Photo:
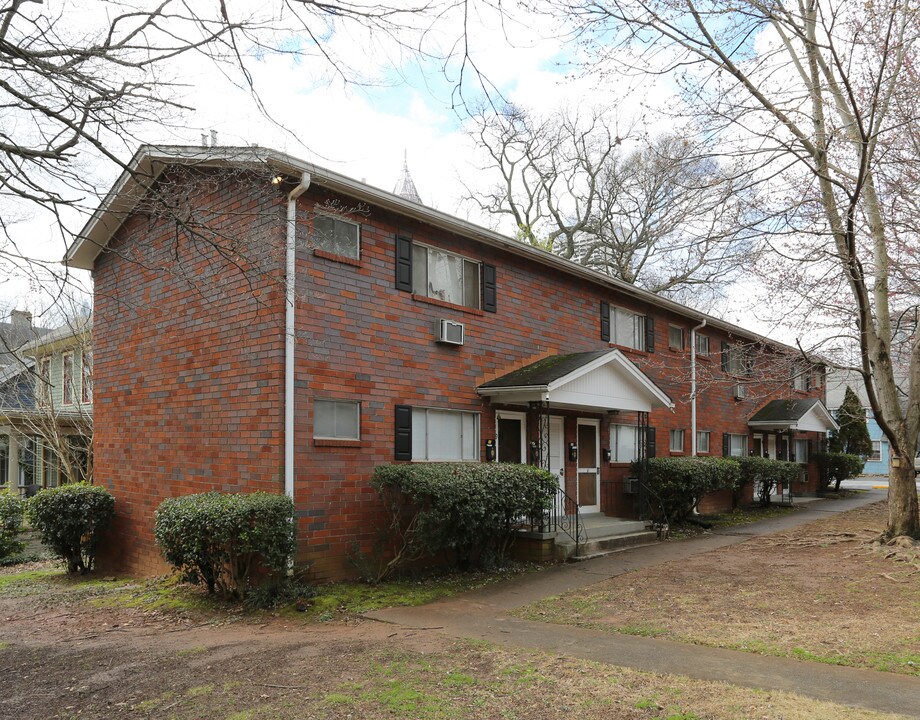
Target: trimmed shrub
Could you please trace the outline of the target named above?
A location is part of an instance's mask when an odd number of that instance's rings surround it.
[[[741,478],[738,492],[749,484],[757,484],[758,492],[758,501],[764,507],[770,505],[772,495],[780,483],[785,487],[791,487],[792,483],[798,479],[801,467],[798,463],[754,456],[731,458],[741,467]]]
[[[39,533],[41,542],[66,563],[68,573],[87,573],[92,569],[101,534],[109,525],[114,515],[115,499],[104,487],[80,483],[73,483],[54,488],[42,489],[26,503],[27,516],[32,527]]]
[[[191,582],[205,584],[209,593],[216,593],[243,600],[249,588],[253,571],[257,565],[278,575],[286,572],[295,549],[295,528],[292,499],[286,496],[266,493],[234,494],[211,492],[165,499],[155,513],[155,538],[165,558]]]
[[[0,562],[22,552],[25,545],[18,539],[22,529],[22,524],[24,513],[24,504],[20,497],[10,489],[0,490]]]
[[[865,465],[866,459],[858,455],[834,452],[819,453],[815,456],[820,472],[822,489],[827,489],[833,481],[835,485],[834,490],[839,492],[841,481],[855,477],[862,473]]]
[[[525,518],[538,517],[549,510],[558,487],[558,479],[548,471],[529,465],[501,463],[427,463],[423,464],[387,465],[377,467],[370,483],[384,502],[388,520],[386,535],[388,561],[378,568],[375,579],[379,581],[407,562],[447,552],[461,569],[467,569],[477,560],[482,564],[492,559],[503,560],[513,538],[516,526]]]
[[[740,471],[738,464],[727,458],[705,457],[657,457],[633,464],[633,471],[639,474],[653,498],[658,501],[669,522],[680,522],[686,519],[704,496],[709,493],[735,486],[739,479]]]

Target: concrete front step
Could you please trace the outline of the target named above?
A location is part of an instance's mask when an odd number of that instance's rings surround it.
[[[581,523],[585,530],[588,539],[604,538],[619,535],[625,535],[643,531],[647,529],[647,523],[639,520],[630,520],[611,517],[600,514],[591,514],[581,516]]]
[[[657,542],[657,532],[645,530],[643,525],[643,530],[639,532],[633,532],[602,537],[592,538],[577,547],[578,554],[576,556],[576,544],[568,537],[561,538],[557,536],[554,549],[558,561],[580,561],[597,557],[640,545],[651,544]]]

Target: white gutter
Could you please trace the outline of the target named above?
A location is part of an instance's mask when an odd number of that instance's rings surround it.
[[[696,366],[696,346],[695,339],[697,330],[701,329],[706,326],[707,322],[705,317],[700,324],[692,328],[690,334],[691,356],[691,391],[690,395],[691,405],[691,456],[697,456],[697,389]]]
[[[286,292],[285,341],[285,456],[284,479],[285,495],[294,499],[294,365],[295,343],[295,287],[296,265],[296,202],[300,195],[307,190],[311,182],[310,173],[303,172],[300,183],[288,194],[286,258]]]

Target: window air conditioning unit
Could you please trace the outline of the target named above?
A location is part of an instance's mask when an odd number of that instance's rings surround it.
[[[437,324],[437,342],[456,345],[463,345],[464,341],[464,324],[446,319],[440,319]]]
[[[748,392],[746,386],[741,384],[736,384],[733,391],[734,397],[737,400],[746,399]]]
[[[634,477],[629,477],[624,480],[624,494],[637,494],[639,491],[639,479]]]

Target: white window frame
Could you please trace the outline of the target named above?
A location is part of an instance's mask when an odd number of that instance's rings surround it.
[[[480,462],[481,426],[481,412],[432,407],[424,407],[412,406],[412,462]],[[441,414],[458,414],[461,418],[461,435],[460,439],[461,457],[457,459],[453,458],[433,456],[428,430],[429,424],[428,419],[432,413]],[[463,416],[472,416],[474,427],[474,436],[473,446],[475,450],[474,455],[464,457],[463,452],[464,445],[463,426]],[[416,423],[421,415],[425,416],[425,457],[417,457],[416,452],[418,440],[418,431]]]
[[[527,464],[528,457],[527,454],[527,416],[525,412],[503,411],[496,411],[496,436],[495,461],[498,462],[500,449],[499,445],[498,428],[498,422],[502,419],[520,420],[521,424],[521,435],[520,439],[521,443],[521,456],[523,464]]]
[[[685,330],[681,327],[669,324],[668,327],[668,345],[669,349],[681,350],[685,350]],[[672,334],[676,330],[679,334],[679,344],[674,346],[672,339]]]
[[[669,432],[669,452],[680,453],[684,453],[685,433],[684,429],[671,429]],[[679,443],[675,442],[679,437]]]
[[[881,440],[872,440],[871,443],[872,450],[872,454],[867,458],[867,461],[872,462],[881,462]]]
[[[314,439],[321,440],[344,440],[359,441],[361,438],[361,402],[357,401],[333,399],[321,398],[315,398],[313,410],[314,414],[313,419]],[[334,406],[336,409],[340,406],[350,406],[356,408],[356,424],[354,436],[336,435],[320,435],[316,433],[318,410],[317,404],[322,403]],[[333,416],[333,429],[337,425]]]
[[[630,463],[639,459],[639,428],[635,425],[611,423],[609,427],[610,443],[611,463]],[[629,458],[623,458],[619,457],[620,435],[624,433],[632,435],[632,456]]]
[[[695,334],[696,355],[709,356],[710,354],[710,336],[697,332]]]
[[[92,350],[83,349],[81,353],[81,402],[85,404],[92,404],[92,359],[93,357]]]
[[[413,294],[452,304],[475,309],[481,309],[482,288],[482,263],[478,260],[434,246],[422,243],[412,242],[412,249],[413,256],[412,289]],[[455,302],[438,297],[429,293],[431,270],[431,256],[432,252],[460,259],[462,268],[461,289],[461,302]],[[425,278],[424,287],[420,288],[416,286],[416,250],[425,250]],[[467,298],[467,263],[471,264],[476,266],[476,292],[474,298]]]
[[[711,433],[708,431],[697,431],[697,452],[707,454],[711,453]],[[705,437],[705,442],[706,443],[701,442]],[[703,446],[705,444],[705,449]]]
[[[334,213],[326,212],[316,209],[314,212],[313,240],[315,249],[319,249],[341,257],[346,257],[355,260],[359,260],[361,256],[361,251],[362,227],[360,223],[349,219],[344,218]],[[331,219],[334,223],[337,222],[356,227],[355,252],[354,257],[333,251],[328,247],[324,247],[320,242],[322,235],[316,226],[316,221],[321,218],[326,218]]]
[[[39,403],[48,405],[52,397],[51,374],[51,357],[45,356],[38,359],[38,378],[36,379],[37,391],[36,395]]]
[[[61,404],[70,406],[74,404],[76,400],[75,385],[74,386],[75,374],[75,359],[73,351],[63,352],[61,358],[61,385],[62,395]],[[68,358],[70,362],[70,369],[69,388],[68,385],[68,374],[67,370]]]
[[[793,386],[794,390],[799,391],[806,392],[808,388],[808,372],[803,370],[794,375],[793,380]]]
[[[610,343],[624,347],[642,351],[646,351],[646,316],[642,314],[611,304],[609,308]],[[632,333],[633,339],[632,344],[620,342],[621,337],[617,327],[632,324]]]

